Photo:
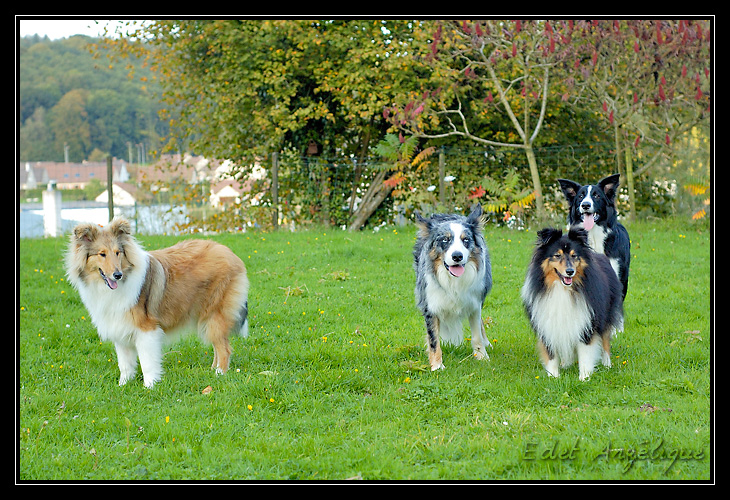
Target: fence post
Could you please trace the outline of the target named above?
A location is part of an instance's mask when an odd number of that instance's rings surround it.
[[[330,220],[330,213],[329,209],[330,197],[330,181],[329,176],[330,172],[329,163],[326,161],[323,162],[318,160],[318,164],[321,168],[320,188],[321,191],[322,221],[323,226],[329,226]]]
[[[62,225],[61,206],[62,204],[60,191],[56,190],[56,180],[50,180],[47,185],[47,189],[42,192],[44,220],[44,237],[58,237],[62,232]]]
[[[273,229],[276,230],[278,229],[278,160],[278,152],[274,152],[272,155],[272,166],[271,170],[272,178],[271,192],[272,200],[272,221]]]
[[[113,189],[113,179],[112,160],[112,156],[108,154],[107,159],[107,183],[108,205],[108,217],[110,222],[114,217]]]

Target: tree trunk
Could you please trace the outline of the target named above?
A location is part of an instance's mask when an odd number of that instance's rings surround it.
[[[366,126],[364,131],[361,135],[360,142],[360,155],[357,163],[355,167],[355,171],[348,212],[350,217],[352,217],[354,205],[357,194],[358,185],[359,185],[364,164],[367,157],[371,132],[374,121],[374,116],[372,116],[369,125]]]
[[[525,149],[527,157],[531,175],[536,197],[535,196],[538,220],[543,221],[545,220],[545,214],[544,201],[540,178],[534,151],[531,144],[527,144]]]
[[[372,214],[389,195],[393,188],[382,184],[389,171],[384,170],[379,172],[373,180],[370,186],[357,209],[355,210],[353,219],[349,227],[349,231],[357,231],[364,225]]]

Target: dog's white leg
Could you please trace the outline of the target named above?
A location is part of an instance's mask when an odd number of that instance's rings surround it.
[[[548,374],[548,376],[552,377],[556,377],[556,378],[560,376],[559,371],[559,362],[556,356],[554,358],[547,360],[544,364],[545,369]]]
[[[135,377],[137,366],[137,351],[133,345],[123,343],[115,342],[115,347],[117,355],[119,368],[120,372],[119,385],[122,386]]]
[[[608,368],[612,366],[611,362],[610,347],[610,343],[612,338],[616,333],[615,329],[611,328],[608,332],[605,332],[602,336],[602,341],[601,358],[602,364]]]
[[[612,365],[610,357],[610,354],[608,353],[604,350],[602,350],[601,354],[601,358],[602,364],[608,368],[610,368]]]
[[[579,376],[579,380],[583,381],[589,378],[593,372],[597,362],[601,357],[601,352],[605,352],[602,347],[601,341],[599,337],[595,335],[590,344],[579,343],[577,349],[578,354]]]
[[[469,320],[471,332],[471,341],[473,349],[473,354],[476,359],[481,360],[489,360],[489,357],[486,351],[486,347],[492,347],[486,336],[486,333],[481,318],[481,309],[470,315]]]
[[[164,332],[159,328],[152,331],[141,331],[136,334],[135,342],[144,379],[144,385],[151,389],[157,381],[161,380],[162,374],[162,348],[164,337]]]

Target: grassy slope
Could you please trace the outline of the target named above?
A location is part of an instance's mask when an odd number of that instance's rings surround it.
[[[471,360],[469,345],[445,350],[445,372],[428,372],[422,321],[414,305],[411,251],[415,232],[413,227],[352,234],[330,229],[295,233],[223,235],[213,238],[231,247],[245,261],[252,284],[250,337],[233,339],[232,371],[222,377],[209,370],[213,350],[190,337],[167,347],[164,379],[152,390],[146,390],[139,379],[120,388],[113,345],[101,344],[78,295],[63,278],[64,240],[21,240],[19,251],[19,355],[18,472],[20,480],[276,479],[483,479],[674,480],[710,478],[710,237],[707,229],[667,222],[630,225],[633,259],[626,308],[626,330],[613,344],[613,369],[599,368],[588,383],[578,381],[577,366],[564,371],[559,379],[548,379],[540,366],[519,294],[535,233],[490,228],[486,234],[494,269],[494,288],[486,302],[484,317],[490,316],[491,361]],[[173,245],[174,237],[140,237],[146,249]]]

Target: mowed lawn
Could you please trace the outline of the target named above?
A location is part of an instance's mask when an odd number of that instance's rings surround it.
[[[67,239],[23,240],[19,241],[16,351],[17,479],[21,481],[236,480],[545,480],[612,481],[631,480],[712,480],[711,235],[709,226],[676,221],[628,224],[632,240],[631,276],[625,310],[625,330],[613,343],[611,369],[600,366],[588,382],[579,382],[577,365],[562,371],[560,379],[548,378],[539,362],[534,338],[519,298],[537,227],[525,232],[488,227],[486,235],[492,258],[494,285],[482,311],[492,346],[489,362],[473,360],[469,344],[444,350],[445,371],[429,372],[424,346],[424,325],[414,303],[412,257],[415,226],[350,233],[327,227],[300,232],[246,233],[205,237],[227,245],[245,261],[250,279],[250,336],[234,338],[231,371],[222,377],[211,371],[212,349],[192,336],[165,347],[163,380],[149,391],[139,377],[121,388],[113,344],[101,342],[77,293],[66,280],[62,262]],[[173,245],[180,237],[140,236],[141,243],[148,250]]]

